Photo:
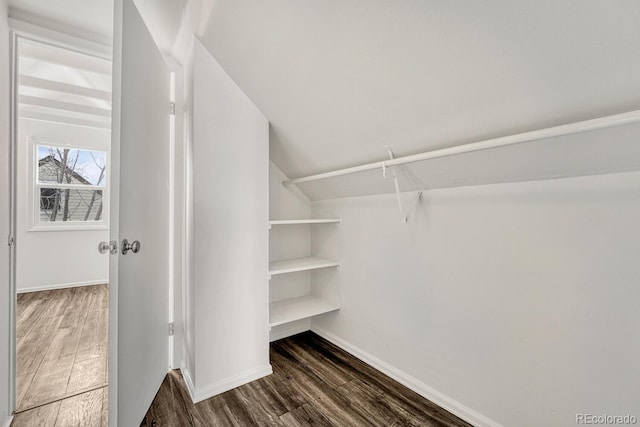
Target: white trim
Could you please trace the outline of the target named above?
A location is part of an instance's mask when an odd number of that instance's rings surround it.
[[[311,331],[322,337],[395,380],[451,413],[477,427],[502,427],[501,425],[457,401],[434,389],[419,380],[387,363],[365,351],[351,344],[330,332],[318,327],[312,325]]]
[[[188,391],[191,399],[193,403],[195,403],[195,399],[194,397],[196,393],[195,387],[191,378],[189,371],[184,363],[182,363],[180,369]]]
[[[200,388],[194,388],[194,392],[190,392],[193,402],[196,403],[225,392],[253,381],[272,374],[272,366],[267,364],[236,375],[231,376],[208,386]]]
[[[43,42],[55,44],[70,48],[73,50],[93,55],[105,59],[111,59],[112,55],[112,51],[111,40],[106,39],[100,40],[87,34],[74,34],[38,25],[27,21],[31,16],[22,16],[14,9],[10,7],[9,16],[9,26],[14,32],[20,36]],[[65,25],[67,31],[71,28]]]
[[[13,415],[9,415],[5,420],[3,427],[10,427],[14,417]]]
[[[9,164],[9,219],[10,235],[15,238],[17,231],[17,151],[18,143],[17,139],[18,121],[17,88],[18,61],[17,52],[18,37],[12,29],[10,36],[11,40],[10,47],[11,64],[10,103],[10,113]],[[10,330],[9,353],[9,412],[12,413],[16,407],[17,395],[16,381],[17,373],[17,356],[16,323],[17,312],[16,303],[16,242],[10,246],[9,258],[9,289],[11,302],[9,309],[9,326]],[[11,421],[12,415],[8,420]]]
[[[169,228],[168,247],[169,251],[168,278],[168,319],[174,326],[174,334],[169,336],[168,353],[169,368],[173,369],[176,365],[176,360],[174,359],[175,347],[177,347],[175,337],[175,326],[176,322],[175,309],[175,226],[175,211],[174,207],[175,201],[175,145],[176,141],[175,126],[175,113],[169,115],[169,207],[168,211],[169,217]],[[175,73],[170,71],[170,97],[169,101],[175,105]]]
[[[310,323],[309,319],[301,319],[305,322],[301,324],[294,324],[293,326],[285,325],[280,326],[289,326],[285,328],[275,326],[270,332],[270,342],[282,339],[294,335],[311,330]]]
[[[88,286],[100,285],[109,283],[108,277],[107,279],[97,280],[78,282],[58,284],[39,286],[34,286],[21,288],[16,290],[16,294],[49,290],[61,289]]]
[[[109,226],[99,221],[94,221],[99,223],[95,225],[91,225],[91,222],[71,221],[66,221],[59,225],[54,225],[48,226],[44,225],[40,225],[32,227],[26,230],[27,232],[58,231],[84,231],[109,230]]]

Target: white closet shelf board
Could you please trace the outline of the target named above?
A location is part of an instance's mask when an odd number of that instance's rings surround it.
[[[269,269],[269,275],[275,275],[295,272],[332,267],[336,267],[340,265],[339,262],[316,257],[307,257],[305,258],[300,258],[275,261],[270,262]]]
[[[336,223],[340,223],[341,219],[286,219],[284,220],[270,220],[269,225],[286,225],[307,224],[313,224]]]
[[[270,304],[270,321],[269,326],[273,327],[298,320],[338,310],[340,309],[340,305],[334,304],[315,296],[310,295],[302,297],[295,298],[274,302]]]

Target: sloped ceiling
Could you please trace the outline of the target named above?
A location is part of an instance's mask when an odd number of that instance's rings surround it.
[[[390,145],[399,156],[633,110],[640,108],[640,2],[633,0],[604,1],[598,0],[523,1],[379,0],[304,1],[298,0],[219,0],[213,3],[210,19],[201,37],[204,44],[271,122],[271,159],[291,178],[384,159],[384,145]]]

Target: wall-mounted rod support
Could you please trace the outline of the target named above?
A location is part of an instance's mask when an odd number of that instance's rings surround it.
[[[396,172],[394,167],[392,173],[396,194],[397,199],[403,223],[406,223],[407,219],[407,214],[406,216],[403,208],[400,192],[400,189]],[[389,159],[394,159],[393,153],[390,147],[386,145],[386,149],[388,153]],[[386,168],[387,167],[383,166],[383,176],[386,180]]]
[[[400,165],[392,167],[392,175],[394,182],[395,192],[401,215],[401,220],[403,223],[407,223],[409,214],[416,205],[422,194],[421,188],[414,177],[412,175],[404,166]],[[403,207],[400,188],[397,175],[395,170],[397,166],[411,182],[415,185],[417,193],[417,197],[406,214]],[[394,159],[394,155],[392,149],[388,145],[384,147],[387,151],[390,160]],[[383,164],[383,176],[386,180],[386,165]]]
[[[425,152],[417,154],[342,169],[284,181],[285,186],[324,179],[344,175],[420,161],[497,148],[523,143],[602,129],[636,123],[640,123],[640,109],[630,112],[543,129],[467,144]]]

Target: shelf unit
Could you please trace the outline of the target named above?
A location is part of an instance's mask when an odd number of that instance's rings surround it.
[[[269,220],[269,226],[276,225],[288,225],[309,224],[317,224],[336,223],[340,223],[340,219],[290,219],[286,220]]]
[[[340,305],[312,294],[275,301],[269,304],[269,327],[271,328],[315,316],[339,310]],[[291,273],[338,267],[340,262],[313,256],[306,257],[271,261],[269,265],[269,276],[273,276]],[[341,219],[311,219],[281,219],[269,221],[269,229],[275,225],[279,226],[325,224],[339,224]]]
[[[302,271],[339,266],[339,262],[338,262],[317,257],[306,257],[302,258],[290,259],[270,262],[269,269],[269,274],[274,275],[283,274]]]
[[[270,320],[269,327],[274,327],[298,320],[334,311],[339,310],[340,306],[329,302],[313,295],[306,296],[278,301],[270,304]]]

